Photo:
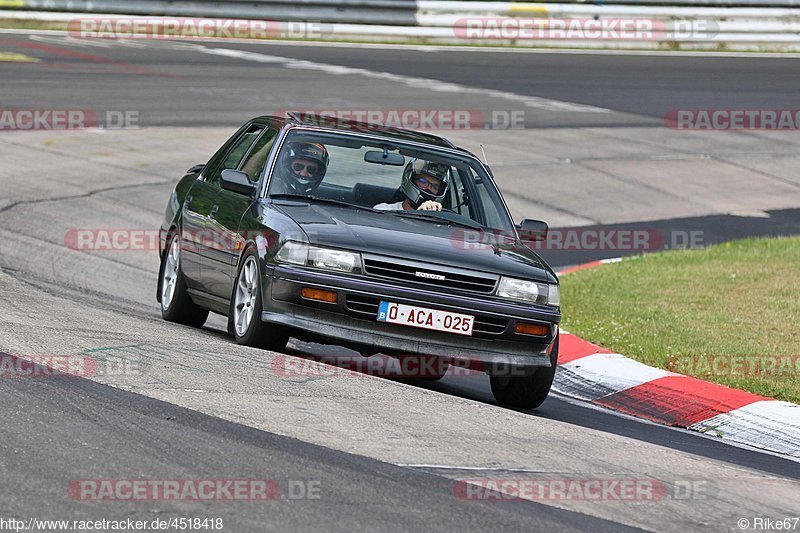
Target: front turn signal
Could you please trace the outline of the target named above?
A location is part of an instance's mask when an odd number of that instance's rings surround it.
[[[515,327],[515,333],[520,334],[526,335],[541,336],[545,336],[549,331],[549,327],[543,325],[524,323],[517,323]]]
[[[338,300],[338,296],[336,292],[319,289],[305,287],[301,289],[301,294],[303,298],[320,301],[328,303],[336,303]]]

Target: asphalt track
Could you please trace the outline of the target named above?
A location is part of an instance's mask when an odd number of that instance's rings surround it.
[[[671,109],[713,108],[718,109],[794,109],[799,101],[796,89],[800,80],[796,58],[731,58],[707,56],[633,55],[562,53],[516,53],[460,51],[437,51],[422,53],[416,50],[377,49],[371,48],[349,49],[344,54],[341,49],[282,46],[267,52],[301,59],[427,78],[477,87],[609,108],[617,112],[638,115],[624,125],[653,125],[646,117],[660,119]],[[238,44],[234,48],[263,52],[264,47]]]
[[[552,396],[537,412],[518,412],[495,407],[484,378],[448,378],[433,384],[365,378],[291,379],[275,371],[282,355],[235,346],[216,316],[201,332],[161,322],[153,296],[157,259],[153,253],[83,253],[65,247],[64,234],[71,228],[156,227],[169,190],[182,170],[206,157],[243,119],[290,106],[330,106],[452,108],[452,92],[439,93],[422,79],[455,83],[459,106],[485,109],[526,108],[526,122],[553,131],[453,132],[468,147],[485,138],[496,144],[493,164],[514,210],[525,212],[551,202],[532,197],[525,173],[514,168],[520,153],[502,147],[531,145],[531,164],[551,165],[537,148],[554,139],[553,157],[582,158],[585,170],[610,153],[617,168],[671,150],[693,172],[708,159],[692,157],[688,146],[698,141],[669,136],[647,144],[646,135],[663,136],[660,115],[675,107],[797,108],[797,70],[792,59],[717,58],[399,51],[318,46],[151,42],[101,46],[65,42],[59,36],[0,33],[0,49],[39,58],[41,62],[0,64],[0,103],[3,108],[135,109],[141,113],[141,131],[2,133],[0,155],[0,350],[12,354],[121,354],[141,361],[143,371],[124,375],[0,380],[0,392],[8,411],[2,422],[0,512],[8,516],[55,518],[189,516],[221,516],[232,531],[314,528],[417,530],[432,525],[440,529],[621,530],[627,525],[648,530],[736,530],[736,518],[797,516],[800,479],[797,463],[686,432],[663,428]],[[704,231],[708,242],[755,234],[798,233],[800,198],[792,172],[797,141],[790,137],[747,133],[703,139],[703,152],[728,173],[718,174],[692,197],[719,199],[730,180],[753,181],[768,194],[730,198],[723,204],[695,200],[692,209],[646,180],[616,180],[614,195],[635,194],[640,211],[624,214],[613,204],[587,206],[585,199],[564,199],[552,215],[565,226],[600,227],[611,226]],[[314,480],[322,488],[320,500],[254,502],[83,502],[69,498],[65,488],[72,479],[232,479]],[[454,497],[453,479],[483,477],[498,479],[532,478],[611,479],[621,476],[662,480],[673,491],[687,481],[704,483],[704,494],[683,500],[673,493],[656,502],[467,502]],[[555,251],[549,257],[558,265],[611,253]],[[633,155],[630,143],[595,137],[602,127],[642,141]],[[742,145],[767,162],[742,176]],[[335,348],[295,344],[286,353],[331,353]],[[607,112],[564,111],[559,102],[599,106]],[[368,69],[368,74],[331,74],[331,64]],[[245,59],[224,54],[223,49],[260,54]],[[511,94],[486,97],[484,88]],[[286,59],[311,61],[286,68]],[[415,78],[374,77],[375,72]]]
[[[61,520],[83,520],[95,516],[110,520],[168,518],[179,516],[222,517],[225,531],[290,530],[375,531],[388,527],[406,530],[426,530],[434,520],[438,528],[451,530],[508,528],[514,530],[623,531],[619,524],[531,502],[474,502],[454,498],[452,483],[438,476],[324,448],[230,422],[83,379],[66,376],[50,379],[16,379],[0,388],[4,405],[9,406],[4,425],[3,504],[5,515],[57,517]],[[136,479],[218,479],[221,471],[231,479],[266,479],[279,481],[282,495],[272,502],[206,503],[137,502],[118,504],[116,509],[99,509],[97,504],[78,505],[64,498],[65,489],[78,470],[86,473],[82,479],[116,479],[120,470],[136,471]],[[296,488],[291,492],[288,484],[301,482],[319,498],[291,500],[302,493]]]

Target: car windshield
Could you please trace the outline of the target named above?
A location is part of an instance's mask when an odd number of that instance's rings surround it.
[[[494,183],[476,159],[466,154],[454,154],[432,146],[421,148],[415,144],[405,144],[396,140],[384,140],[352,135],[292,130],[288,135],[276,159],[267,195],[274,197],[296,196],[310,199],[331,200],[359,207],[375,209],[387,216],[417,216],[421,219],[448,224],[457,224],[469,227],[513,232],[513,225]],[[410,164],[409,174],[415,176],[414,183],[442,205],[442,211],[415,211],[412,205],[403,187],[403,174]],[[432,173],[432,179],[426,174],[417,174],[418,169]]]

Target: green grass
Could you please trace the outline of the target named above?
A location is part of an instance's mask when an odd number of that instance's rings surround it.
[[[569,332],[649,365],[671,370],[770,397],[800,403],[800,237],[740,240],[702,249],[660,252],[566,275],[561,279],[563,326]]]
[[[45,21],[21,19],[0,19],[0,28],[5,29],[34,30],[58,30],[67,31],[67,23],[58,21]],[[80,14],[76,14],[76,18],[81,15]]]

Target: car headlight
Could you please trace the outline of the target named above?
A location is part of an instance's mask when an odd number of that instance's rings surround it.
[[[306,265],[308,256],[308,244],[292,241],[286,241],[276,254],[276,261],[281,262],[290,263],[300,265]]]
[[[352,252],[341,250],[318,247],[294,241],[287,241],[276,254],[276,261],[323,269],[344,272],[361,273],[361,259],[360,254]]]
[[[560,298],[559,285],[555,284],[542,283],[512,278],[501,277],[496,293],[498,296],[511,299],[527,301],[539,304],[554,306],[560,306]]]

